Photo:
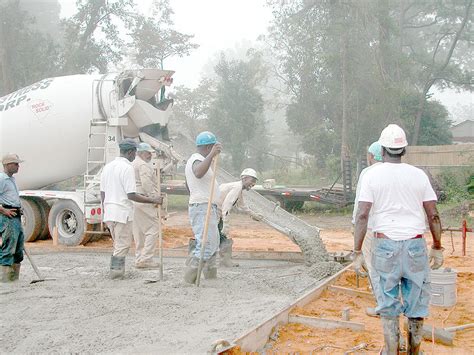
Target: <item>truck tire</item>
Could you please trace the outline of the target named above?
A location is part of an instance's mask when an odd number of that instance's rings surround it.
[[[39,236],[42,231],[42,217],[39,206],[35,203],[33,199],[21,197],[21,203],[23,211],[23,214],[21,218],[24,234],[25,242],[34,242]]]
[[[75,202],[68,200],[58,200],[52,206],[48,216],[49,232],[52,236],[54,229],[57,225],[58,231],[58,242],[63,245],[72,246],[76,246],[88,241],[87,240],[86,229],[86,224],[83,213]]]
[[[39,235],[37,239],[41,240],[45,240],[50,238],[49,227],[48,219],[50,210],[51,208],[47,201],[41,198],[35,198],[34,200],[37,204],[39,208],[41,214],[42,220],[42,230]]]

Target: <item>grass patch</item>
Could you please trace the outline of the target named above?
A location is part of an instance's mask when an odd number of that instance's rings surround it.
[[[171,210],[187,210],[188,208],[189,196],[181,195],[168,195],[168,209]]]

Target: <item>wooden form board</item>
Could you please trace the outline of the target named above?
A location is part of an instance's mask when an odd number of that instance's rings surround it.
[[[340,271],[339,272],[318,284],[308,292],[297,300],[286,307],[275,315],[249,331],[235,340],[234,343],[236,346],[240,346],[241,351],[246,352],[254,352],[263,348],[268,341],[270,335],[275,327],[280,324],[285,324],[289,323],[289,316],[292,310],[296,307],[303,307],[319,297],[328,287],[337,281],[340,276],[353,266],[350,264]]]

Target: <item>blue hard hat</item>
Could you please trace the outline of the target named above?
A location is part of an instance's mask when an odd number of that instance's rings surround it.
[[[208,131],[204,131],[199,134],[198,135],[196,138],[196,146],[200,146],[214,144],[217,142],[216,136],[212,133]]]
[[[372,143],[369,148],[368,151],[370,153],[374,156],[374,158],[376,161],[381,162],[383,161],[382,154],[382,148],[381,144],[377,141],[373,143]]]
[[[153,153],[155,151],[151,146],[150,144],[143,142],[142,142],[138,144],[137,152],[149,152]]]

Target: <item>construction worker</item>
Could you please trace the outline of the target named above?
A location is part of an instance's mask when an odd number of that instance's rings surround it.
[[[378,141],[371,144],[368,150],[367,155],[367,159],[368,167],[362,170],[359,176],[357,185],[352,218],[352,224],[355,225],[356,218],[358,207],[359,197],[362,179],[367,172],[376,166],[383,163],[382,154],[382,147]],[[373,241],[373,235],[372,231],[371,218],[369,218],[368,223],[367,231],[362,248],[362,251],[369,276],[373,271],[371,260],[371,252]]]
[[[17,186],[13,175],[19,172],[19,164],[23,162],[16,154],[7,154],[2,159],[2,163],[4,170],[0,175],[0,234],[2,241],[0,257],[1,273],[1,282],[9,282],[19,280],[20,268],[23,259],[24,241],[24,234],[21,222],[21,202]]]
[[[430,293],[430,261],[432,270],[441,267],[443,263],[443,249],[441,245],[441,223],[436,206],[437,198],[425,173],[420,169],[400,161],[408,144],[404,130],[395,124],[390,124],[382,131],[379,141],[382,147],[384,162],[366,172],[361,183],[354,239],[354,269],[360,275],[364,259],[361,249],[367,230],[367,222],[371,214],[374,239],[372,261],[376,273],[372,280],[374,285],[373,289],[377,303],[376,311],[381,317],[385,342],[383,354],[397,354],[399,350],[399,316],[402,312],[408,319],[408,354],[418,354],[422,337],[423,318],[428,316]],[[425,230],[425,212],[430,228],[433,241],[429,255],[423,235]]]
[[[152,205],[148,203],[134,203],[133,233],[136,250],[135,268],[140,269],[156,269],[160,267],[159,263],[153,261],[157,238],[159,231],[159,222],[156,205]],[[153,168],[151,161],[154,150],[148,143],[139,143],[137,150],[137,155],[132,164],[134,168],[137,190],[138,193],[150,197],[155,197],[159,195],[158,177],[157,176],[158,170]]]
[[[229,229],[229,216],[230,212],[234,206],[242,211],[250,213],[251,218],[257,221],[262,220],[262,215],[253,212],[245,205],[243,197],[243,190],[247,191],[254,187],[257,181],[257,174],[255,170],[250,168],[247,168],[242,171],[239,181],[219,185],[219,196],[218,208],[220,219],[218,225],[220,240],[219,252],[220,258],[220,265],[226,267],[239,266],[232,263],[232,250],[233,240],[227,237]]]
[[[196,139],[197,152],[192,155],[188,160],[185,168],[186,182],[190,193],[189,202],[189,217],[196,243],[190,259],[186,266],[184,277],[185,282],[190,283],[194,283],[197,277],[199,263],[201,252],[201,248],[204,248],[203,262],[205,263],[203,269],[204,277],[208,279],[212,279],[217,277],[217,270],[216,255],[219,245],[218,218],[217,204],[219,199],[218,185],[215,182],[214,187],[211,211],[208,222],[208,232],[206,245],[202,245],[202,241],[205,224],[207,209],[211,194],[211,186],[214,175],[211,166],[212,159],[221,152],[222,148],[221,144],[217,142],[216,136],[212,133],[207,131],[199,134]]]
[[[102,172],[100,181],[101,199],[103,206],[104,215],[103,219],[111,233],[113,241],[113,254],[111,258],[110,273],[110,278],[113,279],[123,278],[125,269],[125,258],[130,248],[133,239],[132,232],[133,211],[134,207],[132,201],[141,203],[156,204],[162,204],[162,197],[148,197],[137,193],[135,174],[133,167],[131,163],[135,158],[137,150],[137,144],[133,139],[127,138],[119,142],[120,156],[105,166]]]

